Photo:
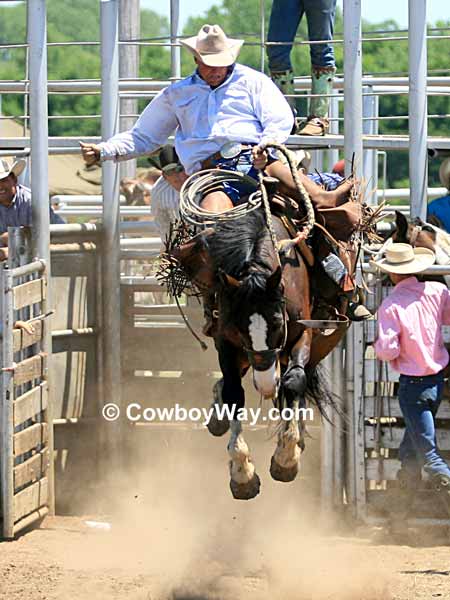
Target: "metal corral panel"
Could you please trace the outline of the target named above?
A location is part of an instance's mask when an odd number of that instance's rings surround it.
[[[97,370],[96,311],[97,282],[96,277],[96,251],[82,252],[56,253],[52,254],[52,290],[55,313],[52,318],[53,340],[53,388],[51,392],[54,405],[54,419],[73,418],[94,414],[97,401]]]

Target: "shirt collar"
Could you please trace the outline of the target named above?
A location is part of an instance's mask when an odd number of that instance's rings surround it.
[[[409,286],[409,285],[418,283],[417,277],[415,275],[411,275],[411,276],[401,281],[395,285],[395,289],[398,289]]]
[[[200,76],[197,68],[195,71],[192,75],[193,82],[202,83],[206,86],[213,91],[219,88],[228,83],[232,76],[235,68],[235,63],[233,64],[228,67],[227,76],[225,80],[219,86],[215,88],[211,88]]]

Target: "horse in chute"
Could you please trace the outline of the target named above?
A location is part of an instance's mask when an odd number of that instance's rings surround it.
[[[182,229],[177,242],[177,234],[168,242],[164,280],[174,289],[170,284],[181,272],[200,294],[214,294],[216,302],[213,336],[223,377],[214,387],[214,406],[219,409],[224,405],[232,409],[232,419],[214,417],[207,426],[213,435],[224,435],[229,429],[230,485],[234,499],[249,499],[258,495],[260,482],[243,434],[242,421],[239,417],[246,403],[241,379],[252,367],[254,387],[264,398],[272,398],[281,415],[276,448],[271,460],[270,473],[275,480],[286,482],[294,480],[297,475],[300,455],[305,446],[305,429],[301,409],[306,408],[306,396],[314,397],[320,409],[322,391],[317,368],[320,362],[343,337],[349,325],[343,309],[335,311],[334,322],[314,319],[315,298],[312,293],[312,281],[318,265],[309,264],[312,251],[300,252],[295,244],[290,243],[293,234],[285,217],[272,215],[268,209],[262,185],[261,193],[263,201],[258,205],[251,194],[244,210],[237,206],[238,218],[220,218],[214,223],[207,223],[197,235],[186,235]],[[201,172],[185,183],[185,190],[191,187],[198,195],[202,176]],[[306,212],[310,230],[314,224],[314,212],[311,205]]]

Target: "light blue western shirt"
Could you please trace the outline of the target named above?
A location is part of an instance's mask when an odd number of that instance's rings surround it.
[[[228,141],[258,144],[270,141],[284,143],[289,135],[293,125],[293,114],[283,95],[266,75],[241,64],[235,64],[232,71],[221,85],[213,89],[195,72],[190,76],[169,86],[159,93],[145,109],[131,130],[117,134],[107,141],[100,144],[102,160],[126,160],[133,157],[153,152],[166,143],[168,137],[175,132],[175,148],[187,174],[200,170],[202,161],[218,151]]]

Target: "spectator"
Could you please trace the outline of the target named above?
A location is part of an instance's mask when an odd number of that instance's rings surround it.
[[[447,194],[433,201],[428,205],[427,220],[441,227],[450,233],[450,158],[446,158],[442,163],[439,170],[439,175],[442,186],[447,189]]]
[[[179,159],[175,149],[172,145],[168,144],[163,146],[157,155],[148,157],[149,162],[154,166],[161,169],[161,176],[156,182],[152,191],[152,213],[158,226],[163,245],[167,238],[170,230],[170,224],[179,218],[179,192],[184,182],[188,177]]]
[[[405,433],[399,449],[401,468],[397,476],[402,489],[415,490],[420,482],[422,466],[430,476],[437,490],[443,492],[447,500],[450,500],[450,468],[437,449],[434,419],[440,406],[444,384],[444,370],[450,359],[443,342],[441,325],[450,325],[450,292],[444,284],[435,281],[419,282],[415,275],[432,265],[435,259],[434,252],[425,248],[414,248],[408,244],[393,243],[386,249],[385,257],[371,263],[382,271],[387,273],[395,287],[378,309],[378,336],[374,348],[378,358],[389,362],[394,370],[400,373],[398,397],[405,424]]]
[[[22,159],[15,161],[11,167],[6,160],[0,159],[0,260],[5,260],[8,256],[8,235],[7,231],[8,227],[31,226],[32,221],[31,193],[30,189],[18,183],[17,178],[22,172],[26,166],[26,162]],[[50,215],[50,222],[53,224],[61,224],[65,222],[60,216],[55,214],[49,205]]]
[[[297,30],[304,13],[306,14],[309,41],[333,40],[333,36],[336,0],[273,0],[267,39],[268,42],[283,42],[280,44],[267,46],[270,73],[274,82],[285,95],[294,95],[294,75],[290,55]],[[296,130],[299,135],[325,135],[329,127],[328,117],[329,103],[329,95],[332,91],[334,74],[336,70],[333,45],[328,43],[310,45],[311,69],[312,84],[311,93],[318,96],[311,98],[306,124]],[[292,96],[287,98],[291,107],[296,115],[296,99]]]

